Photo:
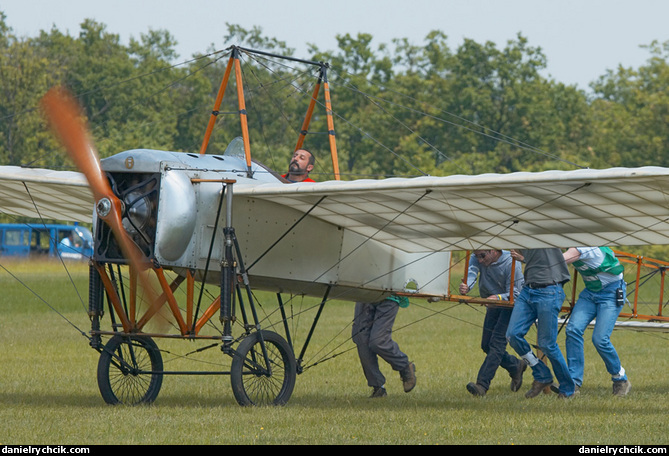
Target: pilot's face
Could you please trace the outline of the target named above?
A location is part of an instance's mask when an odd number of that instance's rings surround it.
[[[314,166],[308,163],[312,155],[308,151],[300,149],[295,152],[290,163],[289,169],[291,173],[300,174],[305,174],[311,172]]]

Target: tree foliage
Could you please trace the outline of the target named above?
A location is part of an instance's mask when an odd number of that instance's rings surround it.
[[[284,42],[263,35],[262,29],[227,24],[226,44],[261,50],[263,54],[241,52],[242,77],[253,157],[282,173],[297,142],[318,76],[325,75],[330,90],[338,163],[344,179],[396,176],[467,174],[589,167],[669,165],[669,65],[669,43],[650,43],[648,63],[642,67],[611,70],[592,83],[591,94],[542,76],[547,57],[520,34],[501,48],[490,42],[480,43],[467,39],[454,50],[443,31],[430,31],[419,45],[400,37],[389,43],[375,44],[371,34],[337,35],[337,49],[324,51],[310,44],[310,56],[297,56]],[[181,63],[176,62],[175,41],[168,31],[150,30],[125,46],[105,25],[88,19],[81,24],[78,36],[69,36],[54,28],[33,37],[15,37],[4,15],[0,12],[0,164],[46,167],[71,167],[48,131],[38,108],[40,97],[52,86],[60,84],[71,88],[82,104],[97,147],[103,157],[134,147],[199,152],[230,54],[228,50],[210,50]],[[322,86],[304,145],[317,155],[316,180],[332,179],[329,129]],[[206,152],[222,153],[233,138],[241,135],[236,87],[239,83],[233,71]],[[293,60],[275,59],[272,54],[287,56]]]

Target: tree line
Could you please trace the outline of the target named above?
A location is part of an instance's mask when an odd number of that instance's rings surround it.
[[[430,31],[419,45],[402,38],[373,47],[371,34],[337,35],[338,49],[322,50],[310,44],[308,56],[297,56],[284,42],[264,35],[261,28],[227,24],[223,43],[259,50],[265,54],[241,53],[242,71],[253,158],[282,173],[298,138],[315,83],[325,69],[330,91],[338,160],[342,179],[402,176],[495,173],[560,169],[653,166],[669,166],[669,42],[647,44],[648,60],[642,67],[610,70],[591,83],[590,92],[541,76],[548,63],[545,55],[520,34],[501,48],[491,42],[479,43],[468,39],[452,50],[443,31]],[[63,169],[74,169],[47,127],[39,107],[39,100],[53,85],[66,85],[80,100],[101,158],[133,148],[199,152],[230,54],[228,49],[211,49],[184,59],[176,55],[174,37],[166,30],[150,30],[125,45],[105,25],[92,20],[84,20],[76,37],[53,28],[33,37],[17,37],[0,10],[0,164]],[[327,112],[321,89],[304,145],[317,156],[315,180],[332,179]],[[235,88],[239,81],[232,75],[206,152],[222,154],[230,141],[241,134]],[[286,55],[294,60],[276,59],[267,54]]]
[[[611,70],[592,83],[590,93],[542,76],[547,57],[520,34],[500,49],[492,42],[480,43],[467,39],[455,49],[449,48],[447,36],[439,31],[430,31],[419,45],[400,38],[373,48],[371,34],[337,36],[337,50],[322,50],[310,44],[309,56],[298,56],[281,41],[264,36],[261,29],[228,24],[225,43],[315,62],[324,62],[330,90],[339,164],[343,179],[392,176],[467,174],[622,166],[669,165],[669,92],[669,43],[649,43],[646,66]],[[211,50],[178,63],[174,39],[167,30],[150,31],[126,45],[103,24],[88,19],[81,24],[78,36],[67,35],[54,28],[33,37],[17,37],[0,12],[0,164],[63,168],[70,166],[47,128],[38,106],[40,97],[53,85],[64,85],[76,94],[83,107],[101,157],[136,147],[198,152],[229,55],[221,50]],[[254,158],[282,172],[296,143],[320,66],[245,53],[242,60],[243,80]],[[304,145],[317,155],[316,180],[332,179],[325,105],[322,91]],[[235,89],[237,82],[232,75],[207,152],[222,153],[231,139],[240,134]]]
[[[519,33],[502,48],[491,42],[479,43],[468,39],[452,50],[443,31],[430,31],[418,45],[402,37],[374,47],[370,34],[337,35],[337,50],[322,50],[310,44],[308,56],[297,56],[284,42],[264,35],[261,28],[227,24],[223,43],[265,52],[241,54],[243,81],[253,158],[282,173],[297,142],[319,72],[325,69],[330,91],[338,160],[342,179],[400,176],[499,173],[561,169],[654,166],[669,166],[669,42],[647,44],[648,60],[642,67],[610,70],[591,83],[590,92],[542,76],[548,58]],[[74,169],[48,129],[38,105],[47,89],[59,84],[68,87],[80,101],[101,158],[133,148],[199,152],[230,54],[228,49],[211,49],[183,60],[176,55],[174,37],[166,30],[150,30],[125,45],[101,23],[84,20],[76,37],[54,28],[32,37],[17,37],[0,11],[0,164],[63,169]],[[321,89],[304,145],[317,156],[315,180],[332,179],[327,112]],[[206,153],[223,153],[230,140],[241,135],[236,94],[237,78],[232,75]],[[289,56],[292,60],[276,59],[270,55]]]

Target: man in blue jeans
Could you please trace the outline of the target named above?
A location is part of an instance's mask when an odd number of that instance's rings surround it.
[[[580,294],[571,314],[566,330],[566,351],[569,370],[578,390],[582,386],[584,369],[584,330],[595,318],[596,320],[592,336],[592,341],[613,381],[613,394],[617,396],[626,396],[632,387],[610,338],[616,321],[622,309],[626,294],[626,284],[623,277],[624,268],[609,247],[581,247],[568,249],[564,254],[565,261],[575,267],[582,277],[586,287]]]
[[[530,328],[537,321],[537,345],[550,361],[559,384],[559,398],[569,398],[573,396],[575,389],[567,364],[557,343],[558,325],[558,316],[565,298],[565,294],[562,287],[571,278],[561,250],[557,248],[544,249],[512,250],[511,254],[515,259],[525,263],[524,279],[525,284],[514,305],[506,336],[509,343],[514,349],[531,367],[534,379],[532,386],[525,396],[529,398],[537,397],[545,388],[553,386],[553,376],[547,365],[535,356],[525,337]]]
[[[466,385],[467,390],[474,396],[485,396],[499,367],[505,369],[511,377],[511,390],[515,392],[519,390],[522,384],[523,374],[527,366],[526,362],[508,353],[507,348],[506,332],[512,311],[512,307],[495,306],[493,302],[487,305],[481,341],[481,347],[486,356],[478,372],[476,382],[471,382]],[[511,281],[513,279],[513,287],[514,297],[518,295],[523,285],[521,262],[513,262],[509,252],[501,250],[476,250],[470,259],[466,280],[460,284],[459,292],[465,296],[474,286],[478,280],[479,293],[481,297],[492,300],[510,301]]]

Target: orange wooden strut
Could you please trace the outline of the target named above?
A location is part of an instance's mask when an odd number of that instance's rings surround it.
[[[156,268],[155,271],[162,288],[164,291],[166,299],[172,313],[176,320],[182,335],[186,334],[188,330],[185,321],[184,321],[177,303],[173,293],[170,287],[167,282],[162,268]]]
[[[193,314],[194,292],[194,276],[191,270],[187,270],[187,275],[187,327],[190,328],[193,326]]]
[[[621,262],[636,265],[636,271],[635,280],[637,284],[634,295],[633,302],[633,308],[631,313],[621,312],[619,316],[623,317],[648,320],[653,321],[669,322],[669,317],[662,315],[662,308],[664,296],[665,268],[669,266],[669,262],[653,259],[648,259],[642,256],[636,255],[614,250],[614,252]],[[654,269],[660,269],[661,278],[658,315],[646,315],[638,313],[639,286],[640,282],[642,266]]]
[[[660,293],[659,302],[658,315],[662,317],[662,312],[664,300],[664,286],[665,282],[666,270],[662,268],[661,273],[661,278]]]
[[[332,106],[331,103],[329,85],[326,78],[325,80],[324,85],[324,91],[328,129],[328,133],[332,159],[333,169],[335,177],[335,180],[340,180],[340,175],[338,163],[337,151],[334,126]]]
[[[200,150],[200,154],[205,154],[220,108],[221,103],[226,90],[227,84],[230,74],[234,57],[232,55],[229,59],[215,102],[205,133],[205,136]]]
[[[321,64],[318,80],[314,88],[304,121],[303,122],[295,149],[296,151],[302,148],[310,123],[321,86],[323,84],[325,103],[327,124],[332,163],[335,180],[340,180],[340,174],[338,160],[336,141],[336,136],[334,128],[333,114],[329,86],[327,79],[326,69],[325,65]]]
[[[220,294],[210,306],[206,309],[201,318],[198,319],[195,326],[195,334],[199,334],[199,332],[204,325],[209,321],[209,319],[213,317],[220,308]]]
[[[510,288],[509,299],[509,303],[512,304],[514,303],[514,297],[515,275],[515,271],[516,259],[512,258],[511,272],[510,279]]]
[[[240,64],[237,52],[233,52],[235,69],[236,81],[240,120],[246,160],[248,174],[251,174],[251,153],[249,135],[248,131],[247,116],[244,95],[242,77]]]
[[[133,326],[128,319],[125,313],[116,289],[103,266],[98,263],[93,263],[100,277],[109,299],[121,322],[124,332],[130,332]]]
[[[321,83],[321,78],[319,75],[319,79],[313,91],[311,99],[302,126],[295,149],[296,151],[302,148],[310,123],[320,89]]]
[[[179,310],[175,305],[176,303],[173,292],[177,289],[184,279],[182,276],[178,276],[169,286],[164,278],[164,276],[162,268],[153,268],[154,272],[157,276],[163,292],[160,296],[154,299],[150,304],[149,308],[138,322],[136,325],[137,329],[142,329],[148,322],[160,309],[165,302],[169,304],[172,312],[179,325],[181,333],[185,334],[185,324]]]

